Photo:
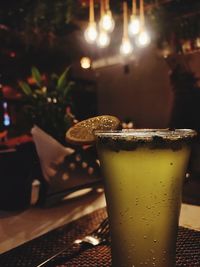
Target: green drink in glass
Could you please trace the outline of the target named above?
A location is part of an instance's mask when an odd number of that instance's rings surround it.
[[[181,204],[182,186],[190,154],[190,146],[193,139],[196,134],[195,131],[187,129],[172,130],[162,129],[137,129],[139,130],[117,131],[96,131],[95,133],[98,152],[103,175],[105,180],[105,191],[111,235],[112,267],[175,267],[176,243],[179,217]]]

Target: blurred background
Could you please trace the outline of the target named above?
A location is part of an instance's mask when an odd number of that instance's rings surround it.
[[[115,24],[114,30],[110,34],[110,44],[102,48],[96,44],[85,41],[84,32],[88,25],[90,0],[60,0],[51,2],[43,0],[31,1],[27,0],[11,1],[2,0],[0,4],[0,73],[1,101],[8,104],[1,104],[1,129],[8,128],[22,133],[26,127],[23,116],[20,112],[24,105],[23,92],[19,85],[19,81],[25,81],[34,87],[34,79],[31,79],[31,67],[36,67],[47,81],[53,73],[60,75],[70,65],[70,79],[76,82],[70,94],[72,111],[78,120],[99,114],[113,114],[125,121],[133,121],[136,127],[168,127],[171,120],[175,91],[173,82],[180,93],[185,94],[181,80],[177,81],[179,75],[188,82],[190,87],[194,86],[194,81],[189,81],[186,75],[188,71],[193,73],[197,79],[200,75],[200,23],[199,19],[200,5],[199,0],[144,0],[145,25],[152,41],[145,47],[135,46],[131,54],[123,56],[119,49],[122,41],[123,31],[123,1],[117,0],[108,2]],[[97,26],[101,16],[100,11],[101,0],[94,1],[94,16]],[[133,1],[127,1],[128,9],[128,21],[132,11]],[[81,67],[81,60],[85,56],[89,61],[89,66]],[[176,72],[175,81],[171,81],[170,76],[172,72]],[[140,1],[136,1],[138,16],[140,13]],[[6,121],[5,115],[5,111],[8,113],[10,121]],[[175,67],[179,66],[179,70]]]
[[[65,132],[71,125],[83,119],[102,114],[110,114],[119,117],[123,123],[123,128],[162,128],[171,127],[200,129],[199,113],[200,109],[200,19],[200,0],[194,0],[85,0],[57,0],[53,1],[41,0],[32,1],[28,0],[0,0],[0,136],[2,149],[14,147],[19,144],[32,141],[30,131],[35,124],[66,147]],[[93,157],[86,155],[91,175],[98,167]],[[25,156],[31,153],[28,149],[26,154],[22,153],[22,162],[33,161]],[[87,151],[75,148],[76,152],[83,157]],[[68,164],[78,161],[75,154]],[[9,163],[3,174],[8,177]],[[195,167],[199,177],[198,160]],[[195,152],[195,158],[199,158],[199,153]],[[4,163],[5,154],[0,159]],[[37,158],[37,153],[33,156]]]

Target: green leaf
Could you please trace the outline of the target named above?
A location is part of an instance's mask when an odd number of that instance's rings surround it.
[[[40,73],[38,69],[36,67],[32,67],[31,72],[32,76],[35,80],[38,86],[41,86],[42,82],[42,78]]]
[[[75,84],[73,81],[70,81],[68,84],[68,86],[66,86],[63,92],[63,96],[66,97],[67,95],[72,89]]]
[[[58,90],[62,90],[65,86],[67,82],[67,75],[69,71],[70,67],[67,67],[65,71],[62,73],[57,82],[57,86],[56,86]]]
[[[31,95],[32,93],[32,91],[30,87],[26,82],[21,81],[20,80],[19,85],[23,91],[26,95]]]

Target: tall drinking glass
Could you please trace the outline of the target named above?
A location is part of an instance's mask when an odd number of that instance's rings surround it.
[[[171,267],[175,266],[176,241],[181,202],[182,186],[190,153],[190,145],[195,134],[195,131],[187,129],[172,130],[162,129],[139,129],[141,130],[115,131],[95,131],[98,153],[103,174],[105,181],[105,192],[111,235],[111,241],[112,267]]]

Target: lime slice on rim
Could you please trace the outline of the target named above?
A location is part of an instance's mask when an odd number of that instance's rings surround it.
[[[120,120],[117,117],[108,115],[101,115],[103,116],[98,116],[87,119],[79,122],[71,127],[66,133],[66,141],[73,144],[78,144],[82,145],[91,144],[95,142],[95,137],[93,133],[96,130],[115,130],[119,128],[121,124]]]

